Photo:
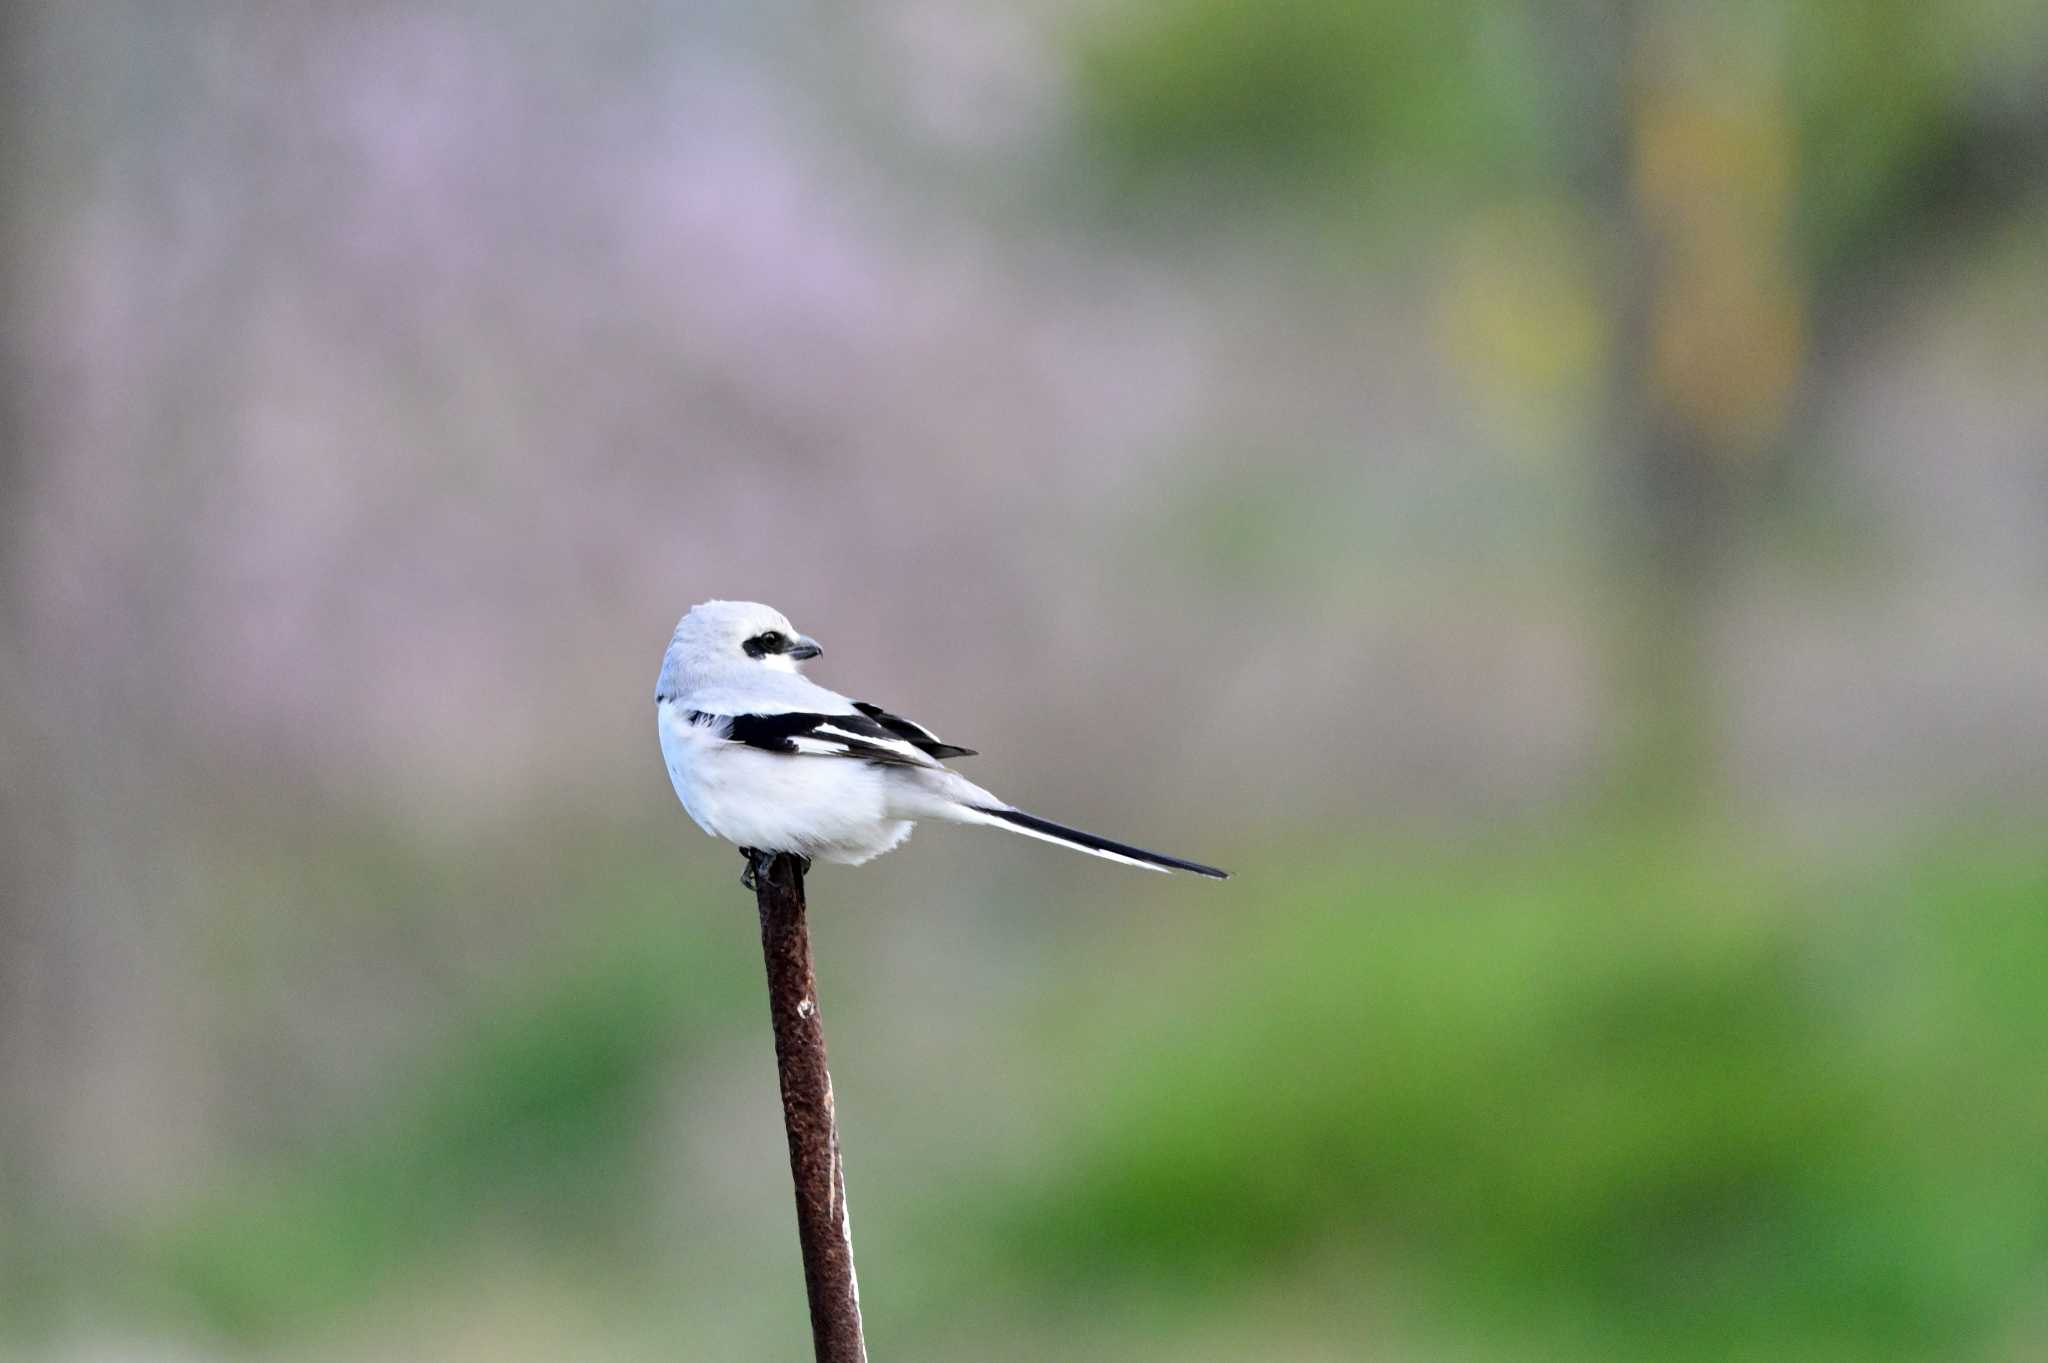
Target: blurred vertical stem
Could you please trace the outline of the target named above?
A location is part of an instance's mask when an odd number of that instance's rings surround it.
[[[0,1303],[33,1301],[29,1280],[39,1261],[29,1253],[26,1230],[42,1180],[48,1123],[37,1082],[45,1072],[32,1062],[30,1045],[42,1012],[35,1004],[57,992],[47,927],[53,893],[31,873],[51,855],[34,834],[53,835],[50,789],[32,743],[23,534],[34,447],[30,438],[27,326],[29,260],[32,243],[27,217],[38,197],[24,191],[37,158],[37,73],[31,60],[36,16],[26,4],[0,10],[0,173],[14,190],[0,207],[0,313],[7,320],[7,367],[0,375],[0,768],[8,773],[0,788],[0,1096]]]
[[[1679,55],[1691,33],[1685,8],[1646,0],[1611,0],[1561,11],[1568,44],[1597,76],[1581,85],[1587,128],[1578,179],[1616,249],[1611,302],[1614,341],[1607,426],[1620,601],[1608,613],[1621,742],[1609,759],[1609,796],[1634,814],[1685,816],[1713,797],[1720,783],[1710,636],[1714,595],[1722,585],[1746,502],[1773,444],[1802,359],[1797,289],[1780,251],[1791,173],[1779,158],[1788,129],[1769,119],[1752,124],[1728,118],[1689,82],[1695,75]],[[1783,114],[1776,90],[1755,102]],[[1730,260],[1739,277],[1733,284],[1716,274]],[[1767,281],[1749,292],[1735,286],[1748,279]]]
[[[802,862],[786,853],[754,858],[756,888],[775,1046],[795,1193],[798,1227],[817,1363],[865,1363],[866,1359],[832,1089],[808,939]]]

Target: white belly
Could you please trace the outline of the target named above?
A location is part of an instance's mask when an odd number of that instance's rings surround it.
[[[664,759],[675,791],[689,815],[706,832],[750,849],[793,852],[827,861],[858,864],[902,844],[914,827],[910,821],[889,817],[886,807],[888,788],[881,772],[865,763],[835,757],[780,755],[729,742],[707,729],[686,723],[672,702],[657,705],[658,730]]]

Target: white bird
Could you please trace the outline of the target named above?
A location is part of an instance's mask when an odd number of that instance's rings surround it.
[[[745,884],[778,852],[848,864],[861,864],[902,844],[920,818],[1000,828],[1134,866],[1226,878],[1221,869],[1117,842],[1018,810],[944,765],[944,759],[975,755],[878,706],[851,700],[800,676],[798,665],[822,653],[818,643],[797,631],[780,612],[759,603],[713,600],[696,605],[681,618],[663,659],[655,694],[660,745],[676,793],[692,819],[709,834],[736,843],[748,859]]]

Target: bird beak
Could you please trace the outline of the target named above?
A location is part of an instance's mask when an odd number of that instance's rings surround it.
[[[821,655],[822,647],[809,636],[797,635],[790,647],[785,652],[787,657],[800,661],[811,659]]]

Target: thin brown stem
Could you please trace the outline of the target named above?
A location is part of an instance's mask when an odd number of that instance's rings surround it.
[[[805,913],[803,862],[787,854],[755,857],[753,864],[777,1060],[794,1187],[799,1234],[817,1363],[865,1363],[865,1352],[831,1082],[813,972]]]

